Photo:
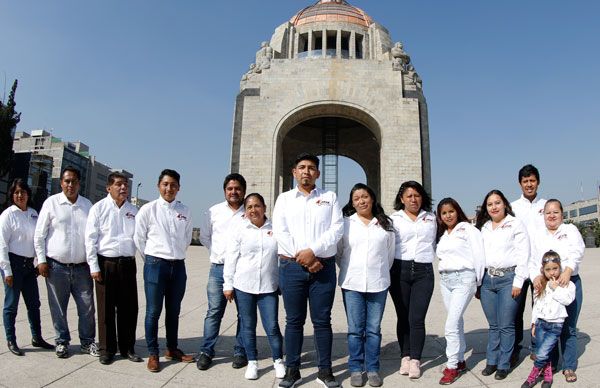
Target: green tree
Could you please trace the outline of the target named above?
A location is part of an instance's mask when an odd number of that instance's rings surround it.
[[[10,171],[13,153],[12,149],[13,145],[14,132],[22,114],[15,111],[15,95],[18,83],[18,80],[15,80],[11,89],[10,95],[6,103],[0,100],[0,176],[3,176]]]

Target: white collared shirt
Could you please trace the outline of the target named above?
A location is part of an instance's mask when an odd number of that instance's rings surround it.
[[[0,268],[4,273],[5,276],[12,276],[12,272],[10,264],[9,252],[24,257],[31,258],[35,256],[35,252],[33,242],[34,233],[38,214],[36,210],[29,208],[23,212],[18,206],[13,205],[0,214]]]
[[[438,269],[439,272],[445,272],[458,271],[466,269],[474,270],[476,277],[478,286],[481,285],[485,267],[485,253],[482,235],[480,231],[468,222],[460,222],[454,228],[450,234],[447,229],[440,239],[437,245],[436,254],[439,260]]]
[[[414,222],[403,210],[399,210],[391,215],[396,233],[396,239],[395,258],[409,261],[413,260],[418,263],[432,263],[435,256],[435,245],[437,226],[436,216],[432,213],[421,210]]]
[[[205,212],[200,230],[200,242],[210,251],[210,263],[223,264],[228,243],[231,236],[229,231],[232,225],[239,223],[244,219],[244,206],[240,206],[237,210],[233,210],[226,201],[224,201],[213,206]]]
[[[330,191],[324,191],[318,188],[313,189],[310,194],[306,196],[296,188],[280,194],[275,203],[272,220],[274,233],[278,243],[278,253],[288,257],[295,257],[300,250],[310,248],[316,257],[326,258],[335,256],[338,242],[341,238],[343,233],[343,216],[335,193]]]
[[[528,231],[530,239],[532,238],[535,233],[539,230],[545,229],[544,212],[544,207],[547,201],[545,199],[537,197],[532,201],[530,201],[521,194],[521,197],[511,203],[511,206],[516,218],[520,220],[524,224]]]
[[[39,215],[34,236],[34,245],[38,263],[46,263],[46,258],[48,257],[64,264],[82,263],[86,261],[84,233],[88,214],[92,205],[90,201],[82,195],[78,195],[76,202],[72,203],[68,200],[65,194],[61,192],[47,198],[43,204]]]
[[[175,200],[169,203],[161,197],[142,206],[136,217],[134,240],[136,247],[145,259],[145,255],[149,255],[161,258],[167,260],[181,260],[185,259],[187,249],[191,242],[192,232],[192,226],[191,213],[188,207]]]
[[[226,252],[224,264],[224,279],[223,290],[227,291],[235,288],[247,293],[256,294],[272,293],[278,289],[279,281],[277,243],[273,235],[271,222],[267,219],[263,226],[259,228],[246,219],[233,226]]]
[[[542,258],[547,251],[552,250],[556,252],[560,255],[562,268],[570,267],[573,271],[571,276],[577,275],[584,255],[585,248],[585,244],[579,231],[575,225],[562,223],[558,228],[555,233],[550,232],[547,228],[537,231],[532,241],[532,258],[529,265],[529,275],[532,280],[541,274]]]
[[[395,239],[395,233],[382,228],[375,216],[367,226],[359,218],[356,213],[351,216],[344,218],[344,234],[338,245],[337,263],[340,269],[338,283],[341,288],[360,292],[380,292],[386,290],[390,285],[390,269],[394,261]]]
[[[528,264],[530,253],[530,243],[527,231],[522,222],[510,215],[506,216],[495,229],[492,229],[492,220],[487,221],[482,227],[481,231],[484,243],[486,263],[485,267],[506,268],[516,266],[513,287],[522,288],[524,280],[528,277]]]
[[[534,305],[532,311],[532,323],[536,322],[538,318],[543,319],[548,322],[559,323],[563,322],[568,315],[565,307],[572,303],[576,295],[576,288],[573,282],[569,282],[566,288],[558,286],[553,291],[550,287],[549,281],[546,286],[545,291],[541,298],[534,297]]]
[[[135,227],[135,217],[137,213],[137,208],[126,200],[120,208],[109,194],[107,197],[94,204],[90,210],[87,221],[85,233],[85,241],[87,262],[89,263],[91,273],[100,272],[97,255],[101,255],[107,257],[133,257],[135,254],[135,245],[133,239]]]

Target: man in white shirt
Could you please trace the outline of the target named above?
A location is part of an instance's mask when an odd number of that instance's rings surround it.
[[[544,208],[546,200],[538,197],[538,189],[540,181],[539,171],[535,166],[528,164],[520,169],[518,175],[519,182],[522,192],[521,197],[510,204],[516,217],[526,226],[530,241],[532,241],[536,231],[545,228],[544,221]],[[521,348],[521,343],[523,339],[523,316],[527,298],[528,289],[532,290],[532,305],[533,303],[533,288],[530,280],[526,279],[521,290],[518,300],[519,304],[515,319],[515,341],[513,351],[511,358],[511,366],[515,366],[518,361]],[[535,338],[532,337],[532,355],[534,352],[535,342]]]
[[[277,198],[273,213],[273,231],[278,243],[278,252],[280,256],[280,270],[279,277],[286,315],[285,341],[286,357],[286,374],[279,386],[285,388],[292,388],[302,380],[299,372],[303,338],[303,328],[307,312],[307,304],[310,304],[311,320],[313,324],[318,368],[318,381],[326,387],[340,387],[333,375],[331,365],[332,332],[331,325],[331,310],[335,294],[336,283],[335,256],[338,242],[343,234],[343,219],[341,210],[335,193],[317,188],[315,184],[319,176],[319,160],[315,155],[301,154],[296,159],[292,172],[297,183],[297,187],[282,194]]]
[[[79,319],[78,324],[81,351],[98,358],[99,354],[95,339],[95,325],[93,291],[93,283],[85,256],[84,232],[88,214],[92,205],[90,201],[79,194],[80,184],[80,172],[72,167],[66,167],[61,176],[61,183],[62,192],[51,196],[44,202],[39,215],[34,235],[34,245],[38,263],[38,271],[46,280],[49,307],[56,334],[56,356],[65,359],[69,354],[69,343],[71,339],[66,313],[70,294],[74,298]]]
[[[202,371],[209,368],[215,353],[214,349],[218,338],[221,322],[227,306],[227,300],[223,293],[223,286],[224,280],[223,273],[226,250],[230,237],[230,230],[244,218],[244,208],[243,204],[246,190],[246,179],[238,173],[232,173],[225,177],[223,185],[225,200],[213,206],[205,213],[200,231],[200,242],[209,249],[211,265],[207,285],[208,308],[204,322],[203,341],[197,363],[197,368]],[[234,346],[234,356],[232,367],[237,369],[246,366],[248,362],[240,331],[239,315],[236,330],[236,342]]]
[[[166,169],[161,172],[157,185],[161,197],[142,206],[136,217],[134,240],[136,247],[144,258],[144,286],[146,298],[145,333],[149,356],[147,367],[150,372],[160,372],[158,337],[158,323],[164,302],[166,312],[165,321],[167,351],[165,355],[165,359],[189,363],[194,362],[194,357],[183,353],[178,347],[178,328],[181,303],[185,293],[187,275],[184,261],[187,249],[191,242],[192,230],[191,212],[188,207],[175,199],[180,188],[180,174],[173,170]]]
[[[107,186],[108,196],[91,207],[88,217],[85,234],[86,255],[92,278],[95,279],[98,314],[98,322],[100,357],[99,362],[106,365],[112,363],[118,348],[121,355],[133,362],[143,361],[135,352],[135,346],[138,307],[134,235],[137,208],[127,201],[129,189],[127,176],[113,171],[108,177]]]

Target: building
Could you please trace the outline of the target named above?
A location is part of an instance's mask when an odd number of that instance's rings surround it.
[[[294,186],[290,165],[300,152],[310,152],[322,157],[321,175],[324,188],[337,191],[338,171],[338,156],[345,156],[357,162],[365,172],[367,183],[376,191],[385,209],[391,210],[398,187],[405,180],[418,180],[431,192],[428,116],[421,80],[400,42],[394,44],[388,30],[363,11],[343,0],[321,0],[302,10],[275,29],[270,41],[262,43],[248,72],[243,75],[235,107],[230,171],[242,173],[252,185],[252,190],[263,193],[270,210],[278,194]]]
[[[591,224],[595,222],[600,222],[600,215],[599,211],[600,203],[600,193],[599,196],[595,198],[585,200],[577,201],[565,206],[563,210],[563,217],[565,221],[587,225]]]
[[[20,178],[27,182],[32,191],[32,196],[33,208],[39,211],[43,203],[46,199],[51,191],[53,163],[53,158],[49,156],[30,152],[14,153],[13,162],[13,167],[10,174],[10,179],[11,183],[15,178]]]

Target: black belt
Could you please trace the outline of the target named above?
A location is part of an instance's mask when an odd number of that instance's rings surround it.
[[[79,263],[63,263],[52,258],[48,257],[47,256],[47,260],[58,264],[62,266],[69,267],[75,267],[86,266],[88,265],[86,261]]]
[[[128,256],[112,257],[108,257],[100,255],[97,255],[98,259],[115,262],[121,261],[125,261],[134,260],[134,257],[132,256]]]

